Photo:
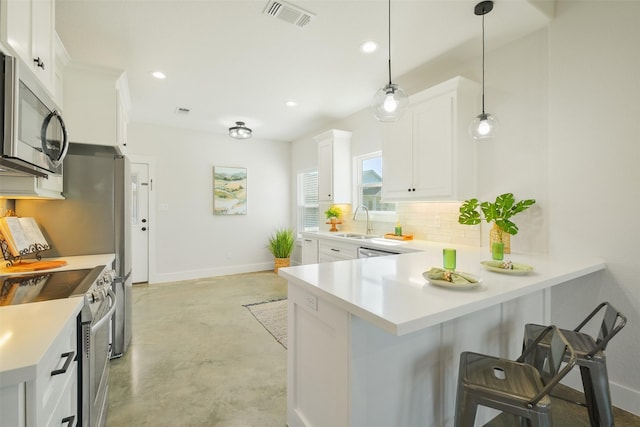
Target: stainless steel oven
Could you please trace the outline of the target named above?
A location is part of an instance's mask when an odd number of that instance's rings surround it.
[[[115,277],[115,272],[102,265],[91,269],[72,270],[49,272],[43,271],[36,274],[28,274],[0,276],[0,305],[10,305],[42,302],[55,299],[77,297],[85,299],[78,320],[77,343],[78,351],[78,385],[77,408],[78,427],[103,427],[106,422],[110,354],[111,350],[110,341],[111,319],[116,308],[116,298],[111,288]]]
[[[38,81],[35,76],[18,58],[5,55],[0,51],[0,134],[2,138],[0,162],[0,175],[31,175],[47,177],[51,174],[61,174],[63,161],[68,147],[68,137],[66,127],[53,99]]]
[[[81,327],[82,347],[80,368],[82,385],[81,384],[82,395],[81,414],[83,427],[101,427],[106,424],[109,371],[109,362],[111,354],[110,337],[110,322],[113,314],[116,309],[116,299],[111,287],[114,278],[114,274],[107,274],[98,279],[101,283],[85,297],[87,301],[81,313]]]

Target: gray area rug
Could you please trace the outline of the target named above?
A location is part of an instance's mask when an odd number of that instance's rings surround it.
[[[287,346],[287,299],[281,299],[281,300],[261,302],[252,304],[244,305],[256,319],[286,350]]]

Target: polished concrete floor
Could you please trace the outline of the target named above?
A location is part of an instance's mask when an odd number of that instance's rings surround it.
[[[270,271],[147,286],[138,284],[133,291],[133,341],[125,357],[111,361],[111,370],[107,427],[151,426],[210,427],[286,427],[286,351],[255,319],[243,305],[286,297],[286,282]],[[589,427],[586,408],[553,399],[555,427]],[[616,427],[640,427],[640,418],[616,409],[615,414]],[[500,415],[486,425],[492,427],[519,426],[509,415]],[[570,388],[560,388],[557,392],[564,395],[575,395]]]
[[[158,427],[167,426],[273,427],[286,425],[286,351],[255,319],[243,305],[286,297],[286,281],[271,272],[255,273],[148,286],[136,285],[133,290],[133,339],[128,351],[123,357],[112,361],[110,381],[107,427],[150,426]]]

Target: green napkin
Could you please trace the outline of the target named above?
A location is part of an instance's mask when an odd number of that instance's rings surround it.
[[[460,284],[477,283],[477,279],[471,275],[459,272],[450,272],[444,269],[440,268],[432,267],[427,273],[427,277],[432,280],[438,280],[447,281],[456,284]]]

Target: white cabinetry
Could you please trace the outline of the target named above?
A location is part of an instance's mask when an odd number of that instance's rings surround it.
[[[39,198],[48,199],[64,199],[62,194],[63,190],[63,175],[48,174],[48,178],[23,176],[3,176],[0,182],[0,194],[5,197],[10,198],[31,198],[35,199]]]
[[[319,244],[318,239],[311,238],[307,237],[302,237],[302,259],[301,263],[304,265],[309,264],[314,264],[318,263],[318,256]]]
[[[468,134],[466,130],[474,115],[474,107],[479,88],[477,84],[461,77],[456,77],[412,96],[409,112],[398,122],[386,124],[382,155],[384,176],[382,198],[386,201],[448,201],[463,200],[476,195],[476,144]]]
[[[123,71],[104,67],[72,65],[65,70],[64,81],[65,118],[69,132],[70,142],[110,146],[114,146],[124,155],[126,140],[127,113],[130,105],[126,75]]]
[[[346,204],[351,203],[351,132],[334,129],[323,133],[313,138],[318,142],[318,181],[319,201],[337,204]]]
[[[55,68],[54,53],[55,21],[55,4],[53,0],[3,0],[0,4],[0,37],[3,43],[9,47],[17,57],[21,59],[50,93],[54,94],[54,80]]]
[[[291,427],[332,426],[349,426],[349,335],[349,314],[345,311],[337,308],[314,295],[303,290],[296,286],[290,286],[288,297],[288,330],[292,332],[288,342],[296,343],[296,348],[287,353],[289,371],[287,381],[287,425]],[[331,409],[327,410],[329,404]]]
[[[329,239],[323,239],[319,241],[318,248],[318,263],[356,259],[357,257],[357,245],[349,243],[336,241]]]
[[[0,387],[0,412],[2,416],[0,423],[1,427],[30,427],[78,425],[78,378],[76,318],[72,316],[60,333],[54,340],[46,353],[38,364],[35,380]]]

